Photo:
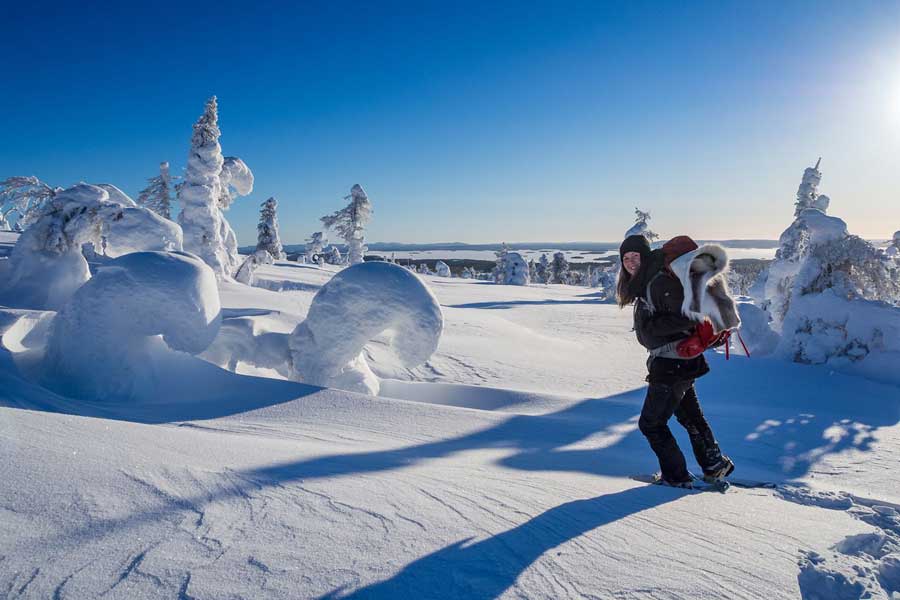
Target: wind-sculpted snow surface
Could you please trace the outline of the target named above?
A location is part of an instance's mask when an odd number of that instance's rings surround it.
[[[44,380],[47,387],[69,397],[98,398],[128,397],[137,386],[153,386],[144,378],[153,376],[152,357],[155,350],[163,351],[162,341],[171,349],[194,354],[202,353],[217,335],[220,323],[220,303],[214,272],[195,256],[184,253],[145,252],[128,254],[113,261],[79,289],[53,320],[47,345]]]
[[[132,201],[114,186],[106,184],[94,185],[82,183],[62,191],[46,202],[33,224],[22,234],[11,255],[6,282],[0,285],[0,303],[16,307],[53,310],[60,308],[68,299],[90,276],[87,263],[81,252],[82,244],[92,243],[97,251],[105,246],[108,254],[115,256],[132,251],[181,249],[181,230],[176,224],[161,218],[146,209],[136,207]]]
[[[443,328],[443,316],[437,299],[419,277],[404,268],[386,262],[367,262],[352,266],[338,273],[320,289],[314,298],[305,321],[299,324],[291,335],[290,346],[292,354],[294,378],[310,384],[363,392],[378,395],[379,381],[370,370],[362,353],[365,344],[386,330],[392,331],[392,346],[406,368],[412,368],[426,362],[437,348]]]

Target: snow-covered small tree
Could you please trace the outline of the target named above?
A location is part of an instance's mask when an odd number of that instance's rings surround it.
[[[569,283],[569,264],[563,252],[556,252],[553,257],[553,261],[551,265],[551,274],[550,283],[566,284]]]
[[[327,244],[327,238],[324,232],[319,231],[312,234],[312,235],[307,241],[305,248],[307,260],[308,262],[313,263],[317,262],[317,258],[322,255],[324,245]]]
[[[531,282],[537,282],[537,271],[536,264],[533,258],[528,261],[529,278]]]
[[[470,267],[466,266],[467,267],[464,267],[461,273],[461,278],[464,279],[471,279],[475,278],[472,270]]]
[[[178,219],[184,231],[184,249],[200,256],[213,270],[219,279],[230,279],[240,263],[237,247],[236,236],[224,216],[223,211],[229,208],[236,195],[247,195],[252,191],[253,177],[249,169],[240,159],[233,157],[224,158],[219,143],[220,131],[218,125],[217,101],[214,95],[207,102],[204,112],[194,125],[186,172],[183,183],[178,186],[178,196],[182,209]]]
[[[496,264],[491,273],[493,279],[495,283],[502,284],[506,283],[506,277],[509,271],[506,263],[509,252],[509,248],[505,241],[503,242],[500,249],[495,252],[496,260]]]
[[[545,252],[540,257],[536,265],[536,269],[537,277],[532,280],[536,283],[541,283],[545,284],[549,283],[551,274],[550,262]]]
[[[337,265],[342,265],[345,261],[338,247],[334,245],[330,245],[323,250],[323,255],[324,259],[328,264]]]
[[[172,186],[171,183],[173,179],[169,172],[169,162],[161,162],[159,168],[160,172],[158,176],[148,179],[148,186],[140,192],[137,200],[137,204],[146,208],[167,219],[171,219]]]
[[[797,198],[795,204],[795,217],[799,216],[802,211],[808,208],[816,208],[815,203],[818,197],[817,189],[823,175],[818,168],[821,162],[821,156],[814,167],[810,167],[805,169],[797,194]],[[824,209],[819,208],[824,212],[827,207],[827,202]]]
[[[334,228],[342,239],[348,244],[348,261],[351,266],[363,262],[365,253],[368,250],[365,245],[365,228],[372,216],[372,207],[367,195],[359,184],[355,184],[351,189],[350,195],[343,198],[351,201],[346,207],[330,215],[320,218],[326,228]]]
[[[650,243],[659,238],[659,235],[649,229],[649,220],[652,218],[649,212],[642,211],[636,207],[635,210],[635,224],[626,232],[624,237],[626,238],[632,235],[644,235]]]
[[[23,230],[38,218],[41,208],[58,194],[63,188],[52,187],[33,176],[13,176],[0,182],[0,223],[6,223],[5,228],[9,228],[14,220],[19,229]]]
[[[418,269],[418,273],[425,275],[432,275],[433,273],[426,263],[425,264],[424,262],[419,265]]]
[[[243,262],[235,274],[235,279],[237,282],[252,286],[255,281],[255,273],[259,266],[274,263],[274,257],[264,248],[257,248],[256,251],[249,255]]]
[[[280,239],[277,216],[277,200],[273,197],[271,197],[261,204],[260,219],[258,226],[258,239],[257,250],[265,250],[276,260],[283,260],[286,256]]]
[[[885,250],[885,254],[889,257],[893,258],[896,260],[900,260],[900,230],[894,233],[892,240],[888,246]]]
[[[438,260],[435,264],[435,272],[437,276],[447,278],[452,277],[452,274],[450,268],[447,264],[442,261]]]

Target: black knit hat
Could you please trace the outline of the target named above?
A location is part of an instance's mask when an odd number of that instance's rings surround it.
[[[638,234],[636,235],[631,235],[624,240],[619,249],[620,259],[624,259],[624,254],[628,252],[638,252],[641,256],[642,259],[646,259],[651,253],[651,248],[648,239],[643,235]]]

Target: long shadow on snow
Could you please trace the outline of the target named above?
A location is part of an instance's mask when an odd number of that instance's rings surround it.
[[[394,576],[347,594],[341,587],[320,598],[326,600],[338,598],[365,599],[421,598],[453,600],[463,598],[476,600],[496,598],[509,588],[526,569],[546,552],[592,530],[645,510],[684,497],[679,491],[646,485],[594,498],[570,501],[550,509],[511,529],[474,543],[471,538],[456,542],[409,564]]]

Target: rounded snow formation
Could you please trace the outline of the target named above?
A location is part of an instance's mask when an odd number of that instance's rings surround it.
[[[338,273],[318,291],[313,300],[306,319],[295,328],[289,342],[293,360],[292,377],[306,383],[377,395],[380,385],[377,378],[369,369],[362,352],[366,343],[385,331],[393,332],[391,344],[405,367],[412,368],[426,362],[437,348],[443,328],[443,316],[437,299],[419,277],[404,268],[390,263],[373,261],[357,264]]]
[[[770,326],[768,322],[768,314],[761,308],[750,302],[740,302],[737,306],[741,322],[740,335],[752,356],[762,356],[772,354],[776,349],[781,338]],[[737,348],[738,344],[732,339],[733,348]]]
[[[141,252],[126,255],[112,261],[76,292],[55,318],[51,326],[44,363],[44,385],[69,397],[106,399],[130,397],[138,388],[151,389],[157,376],[152,367],[154,354],[165,350],[163,343],[173,350],[196,354],[206,349],[217,335],[221,321],[219,297],[214,272],[197,257],[186,253]]]
[[[104,223],[105,247],[105,254],[113,258],[135,252],[164,251],[182,251],[183,235],[181,227],[176,223],[142,207],[124,207],[117,218]]]
[[[451,269],[445,262],[438,260],[435,264],[435,272],[437,276],[447,278],[452,277]]]

